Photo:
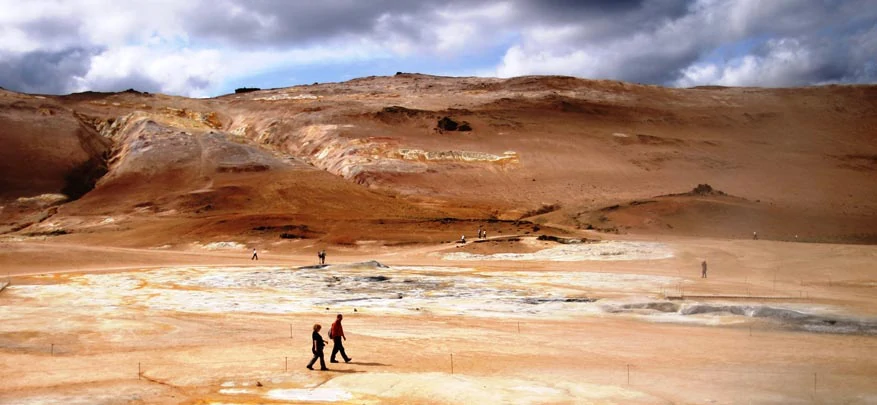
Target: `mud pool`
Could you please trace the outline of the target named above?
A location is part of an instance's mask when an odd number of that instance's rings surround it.
[[[576,271],[481,271],[475,268],[427,266],[384,266],[376,262],[297,268],[283,267],[179,267],[135,272],[61,276],[46,283],[12,285],[4,293],[19,302],[0,307],[0,317],[9,321],[39,316],[52,309],[48,303],[63,303],[73,313],[92,316],[171,312],[201,314],[245,313],[266,314],[324,313],[328,310],[349,313],[404,315],[430,314],[509,318],[570,318],[582,316],[623,316],[654,322],[693,323],[711,325],[733,324],[755,319],[811,332],[877,334],[877,320],[850,318],[829,307],[798,303],[771,304],[673,302],[662,299],[660,291],[669,291],[687,282],[677,277]]]

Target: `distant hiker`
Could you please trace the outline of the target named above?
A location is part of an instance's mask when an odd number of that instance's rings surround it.
[[[346,337],[341,323],[343,318],[342,314],[338,314],[336,321],[332,324],[329,332],[329,336],[333,341],[333,350],[329,360],[333,363],[339,363],[336,359],[338,353],[340,352],[342,357],[347,364],[353,359],[348,357],[343,346],[342,339],[346,341]]]
[[[702,278],[707,278],[707,262],[704,260],[701,265],[702,265]]]
[[[757,232],[754,231],[753,234],[753,240],[758,240],[758,237]]]
[[[324,263],[325,265],[326,254],[325,250],[322,250],[318,252],[318,256],[319,264],[323,265]]]
[[[258,260],[257,250],[254,247],[253,252],[253,254],[251,258],[251,260]]]
[[[477,238],[480,239],[482,238],[482,229],[480,225],[478,228],[478,234]]]
[[[485,229],[482,234],[482,239],[487,239],[487,233]]]
[[[465,235],[462,235],[460,240],[460,244],[461,243],[465,244],[466,242]]]
[[[325,364],[323,349],[324,351],[324,345],[329,342],[322,339],[321,335],[318,333],[321,329],[321,324],[315,324],[313,328],[312,339],[312,352],[314,356],[307,366],[308,369],[313,370],[313,366],[318,359],[319,359],[321,367],[320,370],[328,370]]]

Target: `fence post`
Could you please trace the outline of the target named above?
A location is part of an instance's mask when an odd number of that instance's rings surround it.
[[[288,371],[288,357],[289,356],[285,357],[285,371]]]
[[[142,373],[141,367],[141,363],[139,361],[138,364],[138,379],[141,379]]]
[[[450,356],[451,368],[451,373],[453,376],[454,372],[453,355],[451,352]]]

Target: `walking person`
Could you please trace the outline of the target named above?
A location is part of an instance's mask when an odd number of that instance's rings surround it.
[[[308,369],[313,370],[313,366],[319,358],[321,368],[319,369],[324,371],[328,369],[325,364],[324,355],[323,350],[326,343],[328,343],[327,341],[323,340],[319,332],[321,329],[321,324],[315,324],[313,328],[312,339],[312,352],[314,356],[307,366]]]
[[[333,350],[329,361],[333,363],[338,363],[336,358],[339,351],[346,364],[350,362],[353,358],[348,357],[343,346],[342,339],[346,341],[346,337],[341,323],[343,318],[342,314],[338,314],[336,321],[332,324],[329,332],[329,336],[333,341]]]
[[[323,250],[321,250],[319,254],[320,260],[320,264],[325,264],[326,256],[326,252],[323,248]]]
[[[257,250],[254,247],[253,252],[253,254],[251,258],[251,260],[258,260]]]
[[[707,262],[704,260],[702,263],[702,278],[707,278]]]

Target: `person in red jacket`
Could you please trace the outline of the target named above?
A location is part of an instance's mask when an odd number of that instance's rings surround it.
[[[339,363],[336,359],[338,353],[340,352],[342,357],[347,364],[353,359],[348,357],[343,346],[342,339],[346,340],[341,322],[343,318],[342,314],[338,314],[336,321],[332,324],[329,332],[329,336],[333,341],[333,350],[330,359],[331,363]]]

